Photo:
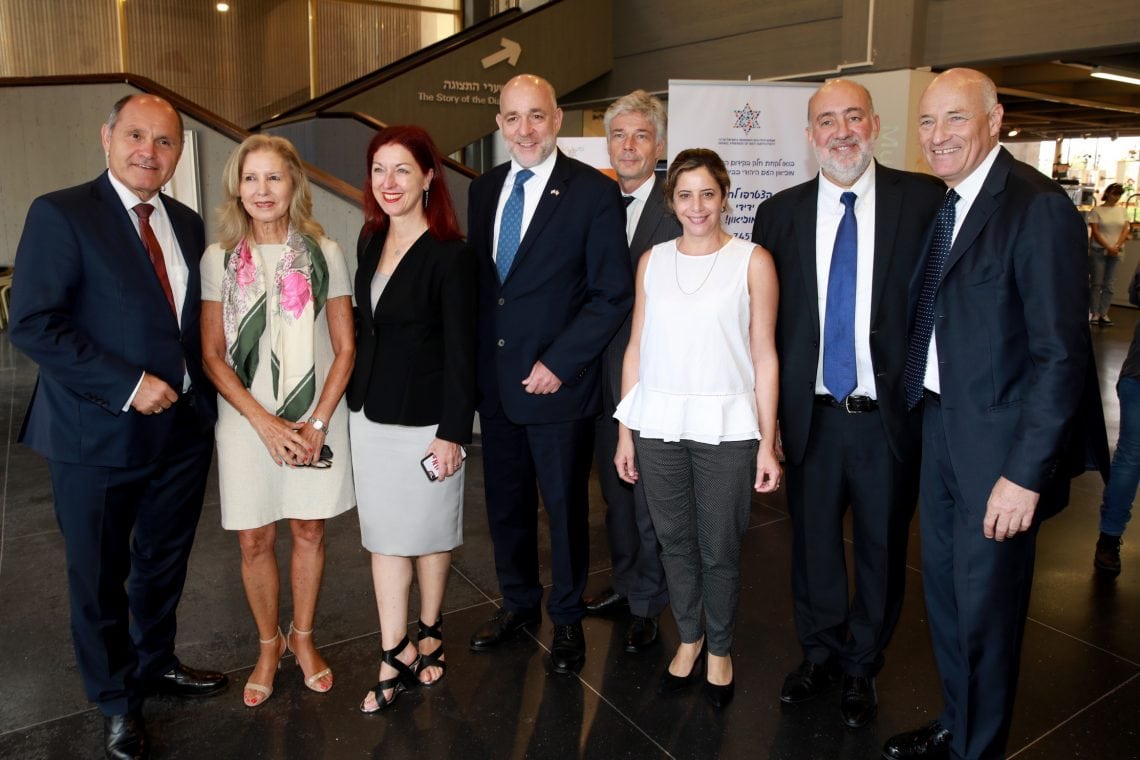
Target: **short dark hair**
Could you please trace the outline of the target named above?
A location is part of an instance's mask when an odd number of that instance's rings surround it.
[[[668,170],[664,190],[666,202],[669,210],[673,211],[672,199],[679,176],[684,173],[702,168],[706,169],[717,183],[723,195],[727,198],[731,183],[727,170],[720,156],[713,150],[702,148],[682,150],[674,159]]]

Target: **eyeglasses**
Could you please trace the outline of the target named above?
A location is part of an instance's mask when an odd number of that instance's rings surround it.
[[[333,453],[331,449],[328,445],[323,445],[321,449],[320,456],[317,461],[310,465],[311,468],[318,469],[329,469],[332,465]]]

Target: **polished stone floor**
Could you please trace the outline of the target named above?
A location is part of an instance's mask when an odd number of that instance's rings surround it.
[[[240,581],[236,539],[219,528],[217,486],[210,487],[179,617],[178,653],[186,663],[227,670],[234,684],[221,696],[201,701],[149,700],[145,712],[157,758],[235,758],[491,758],[873,758],[886,737],[936,718],[941,705],[924,613],[917,532],[913,531],[904,611],[879,679],[879,718],[861,730],[849,730],[840,723],[836,693],[790,710],[776,699],[784,676],[801,659],[792,625],[789,586],[789,524],[782,496],[756,498],[744,546],[742,598],[734,649],[737,700],[718,714],[698,694],[664,701],[653,690],[678,639],[671,620],[664,620],[662,645],[642,656],[621,651],[622,620],[587,619],[588,660],[579,678],[549,675],[543,664],[550,626],[493,654],[473,654],[464,646],[471,631],[495,610],[498,594],[482,497],[480,452],[474,447],[468,466],[465,544],[455,555],[445,605],[449,668],[441,684],[402,696],[391,711],[370,717],[359,714],[356,705],[377,677],[378,627],[367,554],[360,547],[354,512],[328,525],[328,560],[317,623],[317,641],[336,673],[336,686],[327,696],[308,691],[296,666],[279,673],[273,698],[255,711],[241,705],[241,690],[258,652]],[[1113,582],[1098,581],[1091,564],[1101,487],[1095,474],[1076,481],[1072,507],[1041,529],[1036,576],[1009,754],[1024,759],[1140,758],[1140,538],[1124,545],[1124,573]],[[0,516],[0,758],[100,758],[102,720],[84,697],[70,646],[62,544],[54,522],[46,464],[14,441],[34,380],[34,367],[0,336],[0,429],[4,436]],[[1116,327],[1094,329],[1111,442],[1115,442],[1118,413],[1113,386],[1137,317],[1132,310],[1115,309]],[[604,534],[604,506],[593,489],[590,591],[607,586],[609,562]],[[287,599],[281,624],[290,619]]]

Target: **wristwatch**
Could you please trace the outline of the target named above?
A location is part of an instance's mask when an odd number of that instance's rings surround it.
[[[327,435],[328,427],[326,423],[317,417],[310,417],[307,421],[315,430],[323,432]]]

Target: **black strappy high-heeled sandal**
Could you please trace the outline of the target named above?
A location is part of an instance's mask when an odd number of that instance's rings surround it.
[[[446,661],[440,659],[444,654],[443,637],[441,629],[443,621],[442,614],[434,625],[428,625],[422,620],[418,620],[419,630],[417,637],[417,643],[427,638],[432,638],[440,641],[440,647],[428,654],[421,654],[420,658],[419,671],[422,672],[425,668],[436,667],[440,669],[440,676],[429,682],[419,681],[423,686],[432,686],[439,682],[444,677],[446,670]]]
[[[378,681],[369,693],[374,694],[377,705],[374,709],[366,709],[367,693],[359,708],[362,713],[371,714],[385,710],[393,704],[400,693],[416,686],[420,683],[416,674],[420,664],[421,659],[418,655],[411,665],[406,664],[398,659],[397,655],[406,649],[410,644],[409,638],[405,635],[396,647],[382,652],[382,662],[387,664],[397,671],[397,675]],[[388,689],[392,689],[391,695],[388,699],[383,699],[383,692]]]

